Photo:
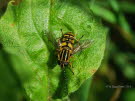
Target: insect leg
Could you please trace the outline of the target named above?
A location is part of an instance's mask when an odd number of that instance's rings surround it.
[[[79,41],[85,36],[83,35],[77,40]]]
[[[69,67],[70,70],[73,74],[74,76],[74,72],[72,66],[72,65],[73,64],[69,63],[70,66]]]
[[[58,42],[58,46],[61,46],[61,42],[59,37]]]
[[[78,44],[79,42],[84,36],[85,35],[83,35],[78,39],[74,38],[77,42]]]
[[[75,61],[75,57],[72,56],[71,55],[69,59],[73,58],[72,59],[71,61],[74,62]],[[72,55],[73,55],[73,54],[72,53]]]

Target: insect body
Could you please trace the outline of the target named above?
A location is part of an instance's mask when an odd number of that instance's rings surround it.
[[[58,50],[58,64],[62,67],[60,68],[64,68],[66,66],[70,65],[70,69],[74,75],[74,73],[72,69],[72,64],[70,63],[70,59],[72,56],[74,54],[79,51],[88,47],[90,43],[89,41],[87,42],[85,42],[81,44],[80,45],[79,41],[83,36],[78,40],[76,39],[74,34],[72,32],[68,32],[64,34],[63,33],[61,29],[62,35],[62,36],[58,41],[58,47],[57,52]],[[75,40],[77,44],[78,42],[78,45],[74,46],[75,42]]]
[[[70,64],[71,66],[71,63],[69,61],[71,57],[73,54],[74,41],[75,39],[73,34],[71,33],[73,32],[70,32],[63,34],[62,38],[60,38],[58,42],[59,46],[58,51],[58,61],[59,65],[63,68],[68,65]]]
[[[46,34],[48,39],[51,41],[51,42],[57,49],[58,65],[59,64],[61,68],[65,68],[63,67],[70,65],[69,68],[70,66],[70,69],[74,75],[74,73],[72,69],[72,65],[70,61],[70,60],[72,56],[73,55],[81,50],[85,49],[86,48],[90,45],[91,41],[87,40],[87,41],[85,40],[84,42],[80,43],[80,40],[83,36],[78,40],[76,39],[74,34],[72,32],[68,32],[64,34],[62,31],[61,29],[62,35],[62,37],[58,39],[58,42],[56,42],[51,33],[47,34]]]

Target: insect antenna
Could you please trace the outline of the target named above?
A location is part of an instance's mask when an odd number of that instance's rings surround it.
[[[62,35],[64,35],[62,28],[61,30],[60,28]]]

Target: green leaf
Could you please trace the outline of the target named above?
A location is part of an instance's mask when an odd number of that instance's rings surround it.
[[[123,1],[122,1],[118,4],[120,4],[120,10],[121,8],[123,12],[134,14],[135,12],[135,4],[131,2]]]
[[[23,0],[19,5],[13,6],[10,2],[6,12],[0,21],[0,40],[4,47],[4,50],[10,54],[11,54],[11,58],[14,69],[17,73],[25,89],[27,94],[32,101],[46,101],[49,99],[60,99],[65,97],[71,93],[77,90],[83,82],[94,74],[100,65],[102,59],[104,55],[106,36],[107,30],[101,23],[100,19],[94,16],[91,11],[87,12],[82,8],[76,5],[69,2],[63,2],[59,0]],[[60,67],[57,63],[57,61],[55,53],[56,49],[52,47],[50,42],[45,39],[49,37],[46,37],[43,32],[47,33],[52,34],[55,40],[61,36],[60,28],[65,32],[71,31],[76,34],[77,39],[84,35],[83,40],[94,40],[90,47],[86,49],[79,54],[74,54],[75,61],[72,61],[74,71],[75,75],[72,74],[68,67],[63,70]]]
[[[0,65],[1,63],[0,69],[1,73],[0,71],[0,101],[10,101],[8,100],[13,101],[18,101],[22,99],[23,98],[21,89],[21,85],[19,80],[17,76],[16,75],[15,71],[13,69],[12,64],[8,61],[10,60],[8,54],[4,51],[1,49],[0,50]]]
[[[110,4],[112,8],[115,12],[119,12],[120,8],[119,10],[119,5],[117,1],[118,0],[108,0],[108,1]]]
[[[119,2],[118,4],[117,0],[108,0],[110,4],[110,5],[115,12],[117,17],[118,23],[126,32],[131,33],[131,29],[130,26],[127,21],[121,9],[120,10]]]
[[[122,96],[123,96],[123,101],[127,101],[126,100],[130,101],[134,101],[135,96],[134,98],[135,88],[132,87],[132,85],[128,85],[129,87],[129,89],[126,89],[126,90]]]
[[[89,94],[90,88],[92,82],[92,78],[90,78],[86,80],[82,85],[75,93],[71,94],[71,99],[74,101],[88,101]]]
[[[97,5],[93,5],[91,8],[94,14],[97,14],[95,15],[99,16],[105,20],[109,22],[114,24],[117,23],[117,20],[115,16],[111,11],[107,9],[102,7],[102,6]],[[99,11],[99,9],[100,9],[100,10]],[[102,11],[102,12],[101,13],[101,11]],[[103,12],[104,12],[104,13],[103,14]]]

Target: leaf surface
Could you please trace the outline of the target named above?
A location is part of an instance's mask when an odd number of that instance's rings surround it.
[[[33,101],[46,101],[52,98],[54,99],[63,98],[72,92],[76,91],[84,81],[93,75],[97,70],[101,63],[101,61],[104,55],[106,36],[107,30],[102,25],[100,19],[94,16],[92,12],[85,10],[79,6],[76,5],[69,2],[63,2],[59,0],[23,0],[19,5],[13,6],[10,2],[6,12],[0,21],[0,38],[5,50],[10,54],[12,54],[12,63],[20,78],[23,83],[24,81],[24,87],[29,98]],[[57,60],[56,56],[55,51],[56,50],[47,39],[50,39],[44,33],[48,33],[56,40],[61,37],[61,33],[60,29],[63,29],[64,33],[71,31],[76,34],[76,38],[79,39],[84,34],[83,40],[94,40],[90,47],[86,49],[79,54],[74,54],[74,62],[72,58],[72,62],[73,68],[75,74],[74,76],[68,68],[61,70],[60,66],[57,64]],[[30,73],[30,76],[29,80],[25,80]]]

